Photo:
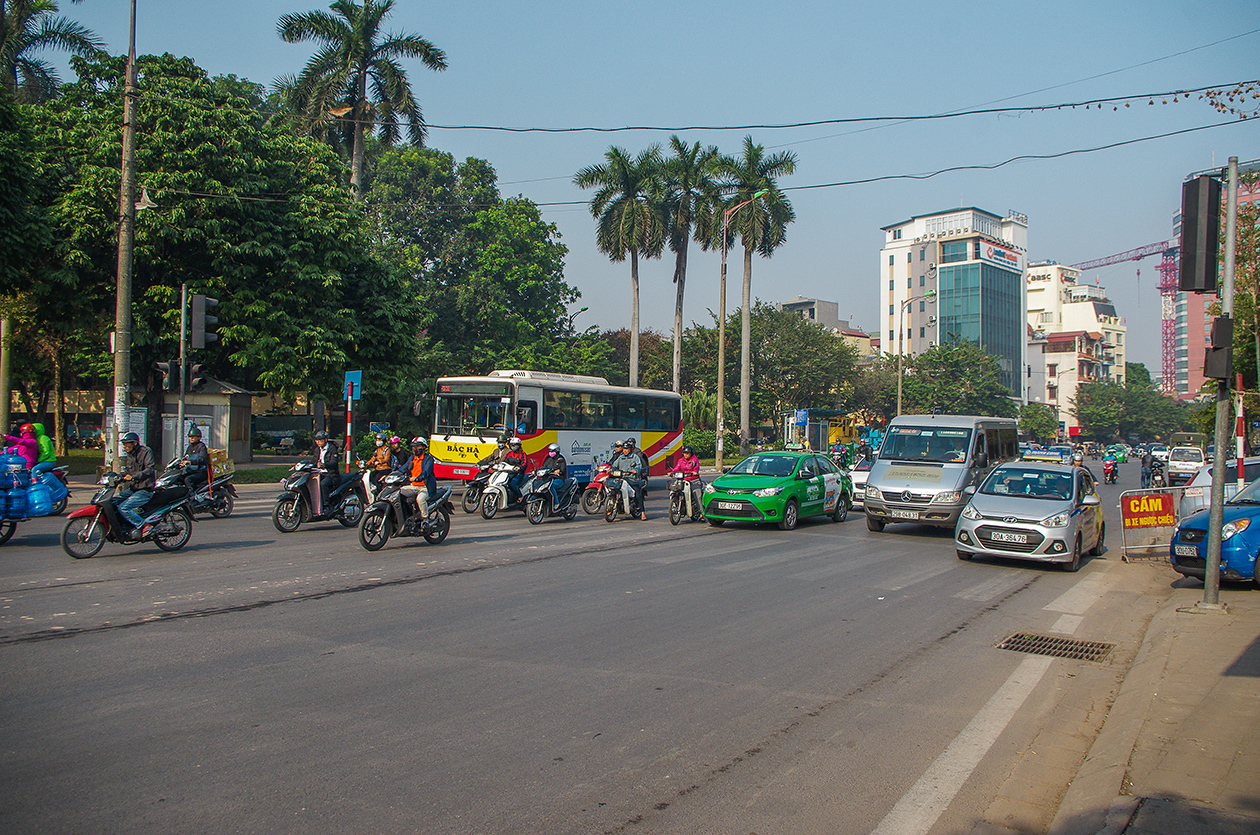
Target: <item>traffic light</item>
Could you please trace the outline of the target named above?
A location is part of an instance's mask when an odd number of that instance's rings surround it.
[[[1221,182],[1212,176],[1203,175],[1184,183],[1182,204],[1179,275],[1179,290],[1183,292],[1216,293],[1219,244],[1219,221],[1221,197]]]
[[[178,361],[172,361],[170,362],[156,362],[155,367],[162,375],[162,389],[165,391],[170,391],[177,387]]]
[[[1210,333],[1210,344],[1206,351],[1204,367],[1204,376],[1211,379],[1228,380],[1232,375],[1233,320],[1228,316],[1217,316],[1213,321]]]
[[[194,294],[191,298],[190,341],[189,346],[194,349],[203,349],[208,342],[218,341],[218,334],[213,330],[218,322],[217,317],[206,314],[207,309],[217,307],[219,301],[200,294]]]
[[[208,376],[203,373],[203,364],[192,364],[189,369],[189,373],[187,391],[198,391],[205,385],[208,380]]]

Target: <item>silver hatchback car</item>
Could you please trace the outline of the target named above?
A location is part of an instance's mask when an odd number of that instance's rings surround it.
[[[955,527],[955,542],[958,558],[968,560],[977,554],[1056,563],[1071,573],[1079,569],[1083,551],[1096,556],[1104,551],[1105,529],[1101,505],[1091,474],[1085,468],[1030,462],[1011,462],[995,468],[978,488],[966,488],[971,496]]]

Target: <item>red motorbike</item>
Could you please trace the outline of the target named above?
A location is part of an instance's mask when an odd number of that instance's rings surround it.
[[[611,469],[611,463],[599,464],[596,474],[583,491],[581,502],[584,512],[589,515],[594,515],[603,511],[606,494],[605,485],[610,475]]]
[[[1117,477],[1117,465],[1115,459],[1106,459],[1103,463],[1103,467],[1104,483],[1109,484],[1115,484]]]

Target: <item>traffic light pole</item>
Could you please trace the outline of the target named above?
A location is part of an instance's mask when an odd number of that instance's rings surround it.
[[[180,340],[178,383],[177,438],[174,445],[177,457],[182,457],[184,451],[185,433],[184,427],[185,415],[185,400],[187,369],[187,287],[186,283],[181,285]]]

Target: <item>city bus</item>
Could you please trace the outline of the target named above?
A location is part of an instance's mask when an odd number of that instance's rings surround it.
[[[683,426],[680,395],[672,392],[609,385],[605,378],[526,370],[496,370],[485,376],[441,377],[436,382],[435,424],[430,443],[437,477],[467,480],[477,474],[477,463],[495,450],[499,438],[519,437],[526,453],[536,465],[545,457],[548,445],[557,442],[568,463],[569,474],[584,483],[590,480],[599,464],[612,458],[614,440],[632,437],[649,459],[651,475],[667,474],[681,447]]]

